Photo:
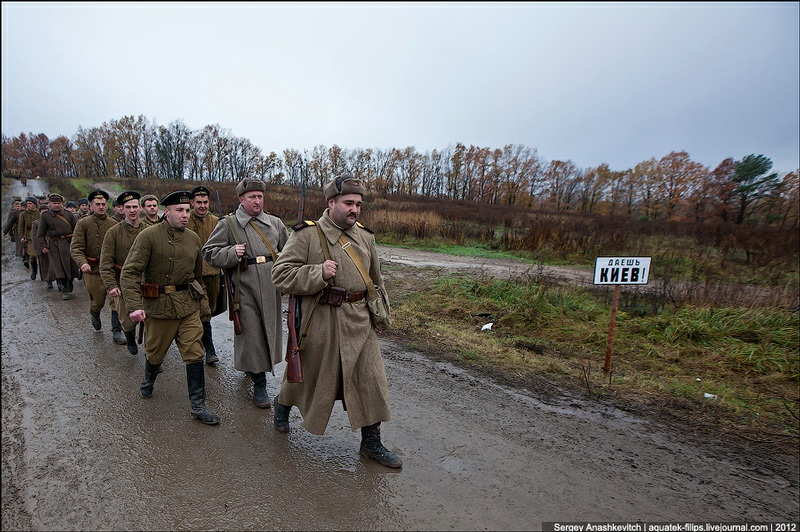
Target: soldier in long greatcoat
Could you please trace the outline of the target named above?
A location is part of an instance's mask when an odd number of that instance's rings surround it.
[[[202,283],[202,264],[200,240],[196,233],[186,229],[190,213],[190,191],[173,191],[160,201],[165,208],[165,221],[146,228],[136,237],[123,266],[120,281],[129,316],[134,323],[145,322],[145,376],[139,391],[144,398],[151,397],[158,372],[170,346],[174,341],[185,364],[192,417],[210,425],[219,424],[219,418],[205,406],[204,350],[201,342],[202,332],[201,316],[211,313]]]
[[[52,280],[48,280],[49,262],[48,255],[43,253],[42,250],[47,245],[46,238],[39,238],[38,233],[39,217],[32,224],[32,232],[31,230],[34,250],[36,255],[39,268],[39,275],[40,279],[45,280],[47,289],[53,289]],[[38,210],[40,215],[49,209],[48,205],[44,204],[38,204]]]
[[[105,305],[106,297],[106,290],[100,275],[100,256],[103,242],[106,232],[117,224],[115,220],[106,214],[109,194],[102,190],[94,190],[87,197],[92,215],[77,219],[70,248],[71,256],[82,272],[84,286],[89,297],[91,323],[94,329],[98,331],[102,328],[101,312]],[[114,342],[121,345],[126,343],[117,311],[112,308],[111,315],[112,338]]]
[[[229,289],[236,291],[237,282],[240,308],[239,315],[242,333],[234,336],[234,368],[247,374],[253,382],[253,403],[260,408],[269,408],[271,403],[266,387],[266,372],[274,373],[274,367],[283,360],[282,312],[282,296],[272,283],[271,270],[275,259],[289,238],[288,230],[279,218],[263,211],[266,182],[256,179],[244,179],[235,187],[241,204],[233,215],[224,217],[217,225],[203,248],[203,259],[212,266],[225,269],[234,268],[230,275],[231,285]],[[246,268],[238,267],[243,257],[247,263]]]
[[[402,460],[380,442],[380,423],[390,419],[388,385],[379,343],[366,302],[366,283],[355,263],[344,249],[343,244],[355,251],[374,285],[384,287],[374,234],[357,222],[366,189],[362,181],[346,173],[327,183],[323,190],[329,206],[317,221],[298,223],[272,270],[272,278],[278,290],[301,297],[301,333],[307,334],[301,355],[303,382],[288,382],[285,372],[279,395],[275,399],[274,427],[280,432],[289,432],[288,418],[291,406],[297,406],[302,416],[304,428],[313,434],[323,434],[327,426],[335,400],[342,400],[353,430],[362,429],[361,455],[396,469],[402,466]],[[340,305],[318,304],[318,294],[331,286],[346,290]],[[322,238],[329,250],[330,259],[326,259]]]
[[[38,259],[34,247],[32,229],[33,224],[39,217],[38,203],[36,199],[32,197],[28,197],[25,201],[25,210],[20,212],[18,223],[18,231],[20,239],[24,245],[24,252],[29,262],[31,269],[30,279],[35,281],[38,271]]]
[[[73,287],[73,280],[78,276],[78,269],[77,265],[70,255],[70,243],[76,222],[72,214],[63,210],[64,197],[59,194],[53,193],[48,196],[49,204],[49,210],[41,215],[37,234],[38,238],[47,238],[47,245],[42,250],[43,254],[47,254],[49,259],[49,275],[46,279],[50,281],[55,280],[61,293],[62,300],[69,300]]]
[[[120,319],[122,329],[126,342],[126,346],[130,353],[134,355],[138,354],[138,348],[134,334],[136,326],[130,319],[122,294],[120,283],[121,270],[136,237],[146,226],[140,218],[141,206],[139,201],[140,195],[135,191],[125,191],[117,197],[117,202],[123,205],[126,217],[124,221],[117,224],[106,232],[100,256],[100,275],[110,301],[111,308],[116,311]]]

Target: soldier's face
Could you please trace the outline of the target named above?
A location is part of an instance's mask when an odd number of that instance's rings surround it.
[[[15,210],[21,210],[21,204],[19,201],[15,201],[12,205],[12,208]]]
[[[124,206],[122,205],[115,205],[114,208],[116,214],[124,214]]]
[[[177,229],[184,229],[188,225],[190,214],[190,204],[186,203],[186,204],[173,205],[165,207],[165,211],[166,219],[170,226]]]
[[[209,206],[210,202],[208,196],[195,196],[192,201],[192,204],[196,214],[201,217],[206,215],[209,210]]]
[[[29,201],[26,205],[27,210],[35,210],[37,209],[37,205],[34,204],[30,202]]]
[[[158,202],[155,200],[149,200],[144,203],[144,209],[149,218],[153,218],[157,217],[158,213]]]
[[[333,198],[328,201],[329,211],[329,215],[332,221],[338,226],[346,229],[352,227],[357,221],[361,211],[362,201],[362,196],[359,194],[346,194]]]
[[[263,209],[264,197],[262,192],[258,191],[250,191],[240,196],[239,200],[244,209],[249,215],[254,217],[259,215]]]
[[[49,205],[51,210],[55,212],[60,212],[62,209],[62,203],[57,201],[50,201]]]
[[[79,207],[79,210],[84,213],[88,212],[89,211],[89,207],[88,203],[81,203]]]
[[[107,203],[104,198],[100,197],[101,198],[96,198],[91,201],[91,208],[94,213],[101,215],[105,214],[107,209]]]
[[[138,221],[141,210],[140,204],[138,200],[130,200],[123,205],[124,210],[125,214],[126,220],[133,225],[137,221]]]

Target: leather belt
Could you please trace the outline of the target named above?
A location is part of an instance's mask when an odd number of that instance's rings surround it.
[[[248,265],[258,264],[265,263],[272,261],[272,257],[270,256],[256,256],[258,257],[248,259],[247,262]]]
[[[365,298],[365,291],[359,292],[346,292],[344,297],[344,301],[352,303],[360,301]]]
[[[169,294],[174,292],[179,291],[187,290],[189,286],[188,284],[182,284],[180,285],[163,285],[159,286],[159,293],[165,294]]]

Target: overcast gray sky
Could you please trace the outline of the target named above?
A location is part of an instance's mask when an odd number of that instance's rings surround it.
[[[686,151],[692,160],[712,168],[728,157],[764,154],[783,172],[800,168],[800,2],[728,3],[482,3],[306,3],[212,2],[160,3],[2,2],[2,134],[44,133],[51,139],[128,116],[144,116],[162,127],[178,119],[195,131],[213,123],[269,152],[318,146],[379,149],[415,147],[420,153],[461,143],[495,149],[512,143],[535,148],[544,160],[570,160],[583,168],[607,163],[613,170],[623,170],[652,157],[658,159],[673,151]]]

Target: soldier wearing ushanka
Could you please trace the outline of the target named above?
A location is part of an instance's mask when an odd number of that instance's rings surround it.
[[[136,325],[130,319],[122,294],[120,283],[120,273],[129,251],[138,234],[147,226],[143,224],[140,215],[141,209],[139,192],[133,191],[125,191],[117,197],[117,202],[123,205],[125,214],[125,219],[107,231],[103,240],[102,250],[100,256],[100,276],[110,300],[109,304],[119,317],[127,348],[131,354],[139,354],[134,332]]]
[[[25,246],[24,250],[25,256],[29,263],[32,271],[31,270],[30,280],[35,280],[38,272],[38,259],[34,247],[32,230],[34,221],[40,217],[37,200],[32,197],[27,197],[24,204],[24,210],[20,211],[18,222],[18,231],[20,239]]]
[[[99,331],[102,326],[100,315],[106,301],[106,291],[100,276],[99,264],[103,241],[106,232],[118,223],[106,214],[109,194],[102,190],[94,190],[87,196],[92,214],[77,221],[70,247],[71,256],[80,269],[85,289],[89,297],[91,323],[94,329]],[[125,341],[117,312],[112,309],[111,314],[112,336],[114,342],[124,345]]]
[[[134,323],[145,321],[145,347],[146,355],[144,379],[139,391],[145,399],[152,396],[156,376],[171,344],[174,340],[186,367],[186,373],[192,416],[206,424],[215,425],[221,420],[205,405],[204,351],[201,339],[203,331],[201,317],[211,313],[202,283],[202,264],[200,238],[192,230],[186,230],[190,214],[191,193],[185,189],[168,194],[160,201],[165,210],[165,221],[145,228],[134,240],[122,269],[120,281],[129,316]]]

